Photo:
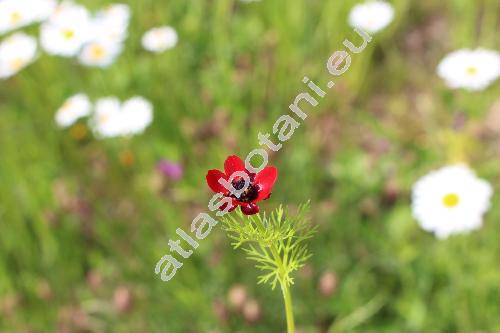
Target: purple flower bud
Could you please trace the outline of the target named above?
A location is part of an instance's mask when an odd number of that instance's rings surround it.
[[[157,165],[157,168],[160,173],[167,177],[172,179],[173,180],[178,180],[182,177],[183,173],[183,169],[181,165],[177,163],[173,162],[164,159],[160,161],[159,161]]]

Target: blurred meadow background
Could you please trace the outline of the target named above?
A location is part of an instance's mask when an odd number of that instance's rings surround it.
[[[231,0],[167,1],[129,0],[131,18],[122,54],[107,68],[84,67],[73,59],[49,55],[41,51],[36,61],[12,77],[0,81],[0,332],[284,332],[285,324],[280,292],[256,285],[257,270],[231,244],[219,227],[213,231],[168,284],[153,273],[157,261],[169,250],[167,242],[179,227],[188,230],[193,217],[206,210],[211,193],[204,179],[208,169],[221,168],[226,156],[236,154],[243,157],[258,145],[256,134],[268,132],[298,93],[306,90],[301,77],[307,76],[323,87],[330,78],[325,63],[334,51],[343,49],[343,39],[359,40],[346,20],[350,10],[359,1],[317,0],[239,2]],[[496,190],[500,184],[500,88],[497,82],[480,92],[449,89],[435,71],[439,62],[447,53],[462,48],[499,48],[499,2],[495,0],[394,0],[395,17],[389,26],[375,35],[366,50],[352,57],[351,67],[315,109],[305,107],[309,116],[280,151],[269,158],[280,172],[271,198],[260,206],[266,212],[281,204],[293,207],[311,199],[310,218],[320,231],[309,244],[314,256],[298,274],[293,293],[298,332],[447,332],[500,333],[500,196],[495,192],[481,230],[440,240],[420,228],[411,214],[411,189],[416,180],[435,168],[463,159]],[[64,130],[55,123],[54,114],[67,98],[82,91],[93,101],[111,95],[124,100],[139,94],[153,104],[154,120],[142,135],[97,139],[84,118]],[[178,45],[160,54],[149,53],[141,45],[141,36],[150,28],[171,25],[178,33]],[[165,159],[179,165],[183,170],[173,178],[157,167]],[[81,0],[77,2],[94,11],[111,2]],[[38,36],[38,24],[21,29],[29,35]]]

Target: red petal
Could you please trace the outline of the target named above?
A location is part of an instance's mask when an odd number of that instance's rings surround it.
[[[238,207],[237,201],[234,198],[232,201],[231,208],[229,208],[228,212],[232,212],[234,210]],[[225,210],[227,206],[227,204],[225,203],[218,209],[221,211]]]
[[[248,203],[241,206],[241,211],[246,215],[251,215],[255,214],[259,212],[259,206],[253,203]]]
[[[224,194],[228,192],[227,189],[222,186],[218,181],[221,178],[228,180],[225,174],[219,170],[212,169],[214,170],[209,170],[206,176],[206,180],[208,185],[212,190],[213,191],[217,193],[222,193]]]
[[[235,155],[231,155],[225,160],[224,167],[225,172],[228,178],[235,172],[238,171],[245,171],[245,165],[243,161],[239,157]]]
[[[233,199],[233,205],[240,206],[248,204],[245,202],[240,201],[237,199]]]
[[[253,201],[256,202],[268,198],[271,193],[272,189],[277,178],[278,171],[276,167],[268,166],[258,173],[255,178],[255,184],[259,185],[259,193],[258,197]]]

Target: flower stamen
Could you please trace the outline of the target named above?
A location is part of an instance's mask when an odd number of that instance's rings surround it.
[[[24,66],[25,62],[20,58],[16,58],[12,60],[9,65],[12,70],[17,71],[21,69]]]
[[[12,12],[10,16],[10,22],[13,26],[14,25],[21,21],[21,17],[22,18],[20,13],[15,11],[16,12]]]
[[[102,59],[105,54],[104,48],[99,45],[95,44],[91,46],[90,51],[90,57],[95,60],[97,60]]]
[[[73,30],[67,29],[63,31],[63,35],[66,40],[71,40],[74,36],[75,34]]]
[[[476,67],[472,66],[470,66],[466,69],[466,73],[470,76],[473,76],[477,74],[478,71]]]
[[[242,202],[251,202],[257,198],[258,196],[259,189],[258,185],[252,184],[253,180],[252,178],[249,185],[240,196],[238,199],[235,195],[231,195],[231,197],[235,198]],[[233,187],[237,190],[241,190],[244,187],[245,183],[245,179],[243,178],[237,178],[239,179],[235,179],[232,183]]]
[[[448,208],[452,208],[458,205],[460,199],[458,195],[454,193],[449,193],[443,197],[443,204]]]

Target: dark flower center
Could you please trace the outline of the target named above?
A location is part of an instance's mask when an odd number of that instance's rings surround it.
[[[230,196],[242,202],[251,202],[257,198],[258,197],[259,187],[257,184],[253,184],[253,176],[250,176],[250,184],[240,196],[239,198],[232,194]],[[242,177],[237,179],[233,180],[232,184],[233,186],[236,190],[240,190],[244,187],[245,183],[245,181]]]

